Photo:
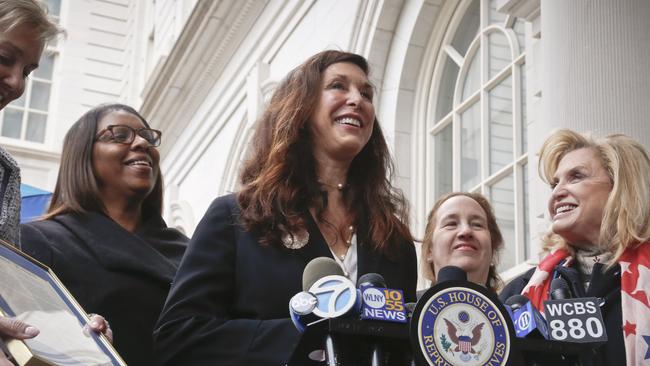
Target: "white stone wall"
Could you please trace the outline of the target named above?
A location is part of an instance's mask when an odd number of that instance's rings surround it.
[[[212,198],[233,190],[239,165],[252,124],[261,108],[250,100],[257,100],[265,85],[271,85],[308,57],[321,50],[329,48],[360,51],[369,58],[372,68],[372,79],[378,89],[378,115],[397,164],[396,181],[413,203],[422,199],[411,191],[414,160],[413,139],[418,138],[413,132],[414,99],[425,46],[432,34],[434,23],[443,3],[434,0],[423,2],[394,0],[385,2],[371,1],[270,1],[263,7],[252,10],[259,17],[248,28],[235,31],[247,33],[237,49],[217,56],[230,59],[218,73],[210,73],[210,92],[204,93],[203,100],[177,104],[175,109],[163,112],[155,103],[166,99],[159,96],[166,93],[169,101],[178,101],[177,95],[195,93],[204,85],[188,84],[176,67],[153,76],[157,80],[174,79],[164,86],[152,87],[144,102],[144,113],[166,133],[163,155],[163,168],[168,189],[168,208],[178,202],[187,202],[193,217],[201,217]],[[181,40],[189,44],[201,41],[195,39]],[[214,40],[211,47],[219,48],[219,40]],[[177,49],[184,49],[188,44],[176,44]],[[170,103],[160,103],[161,108],[166,108]],[[202,59],[209,60],[211,55],[202,55]],[[265,68],[263,73],[258,72],[261,64]],[[178,57],[172,49],[170,58]],[[194,229],[187,226],[186,231],[190,233]],[[171,219],[172,213],[168,211],[167,218]],[[180,217],[175,210],[174,217]]]
[[[144,111],[153,122],[165,127],[165,144],[173,143],[160,148],[164,159],[162,165],[168,189],[166,218],[170,220],[180,217],[178,210],[170,211],[171,206],[181,202],[192,208],[191,217],[200,218],[213,198],[233,190],[241,158],[246,151],[245,141],[250,136],[250,128],[260,111],[259,105],[274,84],[291,69],[313,54],[325,49],[348,49],[360,13],[367,2],[341,0],[337,1],[270,1],[260,6],[260,1],[233,3],[223,2],[218,6],[205,6],[208,16],[215,19],[215,25],[198,24],[195,33],[210,32],[219,33],[220,26],[232,32],[221,39],[210,38],[209,50],[201,50],[195,60],[189,59],[182,65],[206,76],[197,78],[197,82],[177,68],[166,70],[155,76],[162,84],[149,90],[150,96],[164,96],[160,100],[179,101],[174,109],[163,114],[157,107],[148,107],[157,100],[144,98]],[[205,41],[198,36],[184,38],[178,48]],[[187,227],[188,220],[183,219],[185,232],[192,233],[193,225]],[[194,93],[194,98],[179,100],[178,95],[185,97]],[[181,57],[172,49],[169,58]],[[220,18],[218,13],[226,13],[228,17]],[[244,34],[236,45],[233,40]],[[170,87],[179,89],[172,93]]]
[[[50,110],[45,142],[40,144],[14,140],[0,137],[0,141],[15,157],[23,170],[23,182],[43,189],[52,190],[55,184],[63,138],[69,127],[87,110],[101,103],[120,102],[139,107],[143,90],[154,68],[163,62],[184,28],[184,23],[198,0],[109,0],[63,0],[60,15],[60,24],[67,34],[54,48],[57,55],[50,99]]]
[[[129,36],[129,12],[131,0],[114,0],[110,1],[92,0],[64,1],[61,8],[60,23],[67,33],[64,39],[59,40],[55,48],[57,55],[54,71],[45,143],[41,144],[18,141],[2,141],[8,150],[15,156],[23,171],[23,182],[43,189],[52,190],[56,181],[59,157],[63,138],[69,127],[73,123],[89,108],[103,102],[123,100],[122,94],[125,83],[125,70],[127,61],[125,53]]]
[[[430,162],[426,139],[437,81],[433,79],[438,49],[455,9],[467,0],[80,0],[63,0],[61,23],[68,32],[68,38],[60,42],[51,103],[52,107],[45,145],[0,141],[15,155],[23,170],[23,181],[41,188],[53,189],[62,139],[68,128],[85,110],[102,102],[121,101],[139,108],[152,125],[163,130],[162,167],[166,185],[166,220],[190,234],[214,197],[236,190],[237,174],[255,121],[276,84],[288,71],[318,51],[331,48],[358,52],[368,57],[372,70],[371,79],[377,87],[377,113],[398,167],[395,183],[404,190],[412,206],[412,227],[417,237],[422,235],[425,216],[433,202],[426,173]],[[646,143],[650,140],[647,120],[648,96],[648,42],[647,2],[637,0],[618,6],[603,0],[577,1],[499,0],[499,8],[510,14],[527,19],[526,58],[528,141],[528,174],[530,182],[530,234],[533,238],[546,227],[544,198],[548,189],[537,179],[536,156],[542,137],[552,127],[562,126],[609,131],[627,131]],[[537,242],[532,240],[528,253],[536,253]],[[609,121],[619,121],[626,121],[623,127]]]
[[[592,0],[564,1],[552,0],[541,2],[544,51],[542,58],[544,81],[543,116],[550,127],[568,127],[580,130],[589,130],[601,135],[617,132],[633,136],[650,148],[650,77],[650,2],[643,0],[633,0],[618,2],[603,0]]]

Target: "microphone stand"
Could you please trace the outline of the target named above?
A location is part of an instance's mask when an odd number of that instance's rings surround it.
[[[383,366],[384,355],[380,345],[376,343],[375,343],[372,350],[371,359],[371,365],[374,366]]]
[[[326,336],[325,341],[325,350],[327,361],[327,366],[339,366],[337,355],[335,351],[335,347],[334,342],[332,335],[328,333]]]

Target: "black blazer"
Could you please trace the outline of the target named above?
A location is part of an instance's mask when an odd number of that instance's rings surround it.
[[[84,215],[60,215],[48,220],[32,222],[21,226],[21,247],[24,252],[50,267],[86,311],[103,315],[109,321],[114,334],[114,346],[129,365],[153,365],[152,332],[168,292],[172,280],[189,239],[178,231],[167,227],[159,215],[152,215],[136,233],[130,233],[106,216],[98,213],[89,213]]]
[[[301,337],[288,316],[288,302],[293,295],[302,290],[302,272],[307,262],[317,257],[332,257],[331,252],[311,216],[307,218],[310,239],[306,246],[296,250],[260,245],[258,236],[243,229],[238,223],[238,207],[235,195],[227,195],[214,201],[199,224],[191,240],[154,333],[155,347],[163,365],[284,365]],[[375,252],[359,238],[358,253],[358,275],[375,272],[383,275],[389,287],[405,290],[406,301],[414,301],[417,276],[415,249],[413,243],[403,243],[394,261]]]

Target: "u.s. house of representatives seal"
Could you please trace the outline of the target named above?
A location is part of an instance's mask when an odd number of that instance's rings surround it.
[[[467,283],[462,286],[444,286],[437,291],[428,292],[418,301],[411,325],[411,336],[414,347],[419,348],[419,359],[431,365],[495,366],[506,364],[510,353],[510,336],[508,331],[507,314],[499,308],[500,304],[486,295],[487,290],[476,285]]]

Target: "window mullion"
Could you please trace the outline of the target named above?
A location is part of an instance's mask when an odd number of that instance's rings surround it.
[[[479,0],[480,2],[480,31],[481,31],[488,27],[490,22],[489,15],[490,17],[489,1]]]
[[[461,136],[460,115],[458,111],[454,111],[452,125],[453,123],[452,134],[452,173],[453,171],[452,183],[453,191],[459,191],[461,186],[461,162],[460,164],[461,154],[460,148],[461,142]]]
[[[519,164],[514,164],[514,170],[513,179],[515,195],[514,200],[514,210],[515,244],[515,262],[518,263],[525,261],[525,246],[526,240],[524,239],[525,231],[523,225],[525,224],[524,215],[524,208],[523,185],[523,166]]]
[[[32,78],[28,78],[26,83],[26,87],[24,91],[25,97],[23,108],[22,106],[23,111],[21,127],[20,139],[25,141],[26,135],[28,119],[28,113],[31,101],[31,92],[33,85]]]
[[[487,140],[488,137],[486,132],[487,120],[486,116],[489,111],[487,104],[485,85],[488,73],[488,47],[486,35],[483,30],[489,26],[489,3],[486,1],[481,1],[480,12],[480,26],[479,30],[480,34],[480,55],[478,55],[480,64],[480,110],[479,114],[480,118],[480,151],[481,151],[479,164],[480,170],[480,177],[479,182],[481,189],[478,191],[484,195],[487,195],[487,188],[484,182],[487,170],[487,163],[489,160],[489,156]]]
[[[521,111],[522,107],[521,101],[525,96],[521,96],[521,73],[520,66],[511,63],[512,81],[512,102],[513,106],[512,110],[513,126],[513,161],[523,154],[522,147],[522,131],[523,127],[522,115]]]
[[[524,194],[524,165],[520,162],[515,164],[514,174],[515,204],[515,240],[516,246],[515,257],[517,263],[521,263],[526,260],[526,231],[524,227],[526,224],[524,218],[526,214],[524,211],[526,208],[524,202],[525,201]],[[513,112],[512,116],[513,120],[513,160],[517,161],[520,156],[526,153],[523,149],[522,137],[523,123],[526,123],[522,119],[522,98],[526,98],[521,93],[521,77],[522,67],[513,62],[510,67],[512,68],[512,90]]]

